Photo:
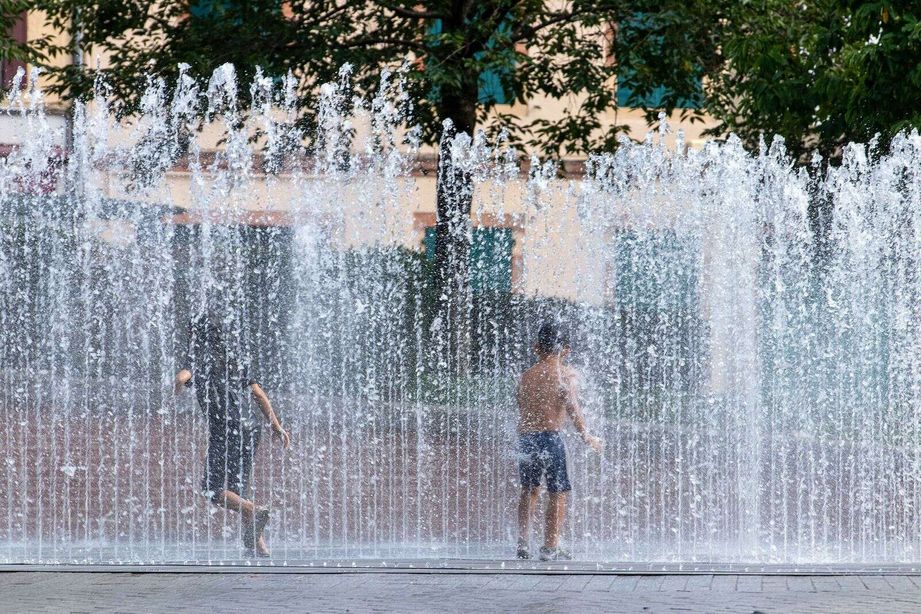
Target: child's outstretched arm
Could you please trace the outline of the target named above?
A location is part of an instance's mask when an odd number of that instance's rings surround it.
[[[283,444],[284,448],[288,448],[290,444],[290,435],[282,426],[275,413],[268,397],[264,391],[258,383],[251,383],[250,389],[265,418],[270,424],[274,434]]]
[[[174,389],[174,394],[178,395],[188,383],[192,377],[192,373],[187,369],[181,369],[177,374],[175,378]]]
[[[603,447],[603,443],[601,439],[590,434],[587,430],[583,414],[578,401],[578,394],[575,382],[575,377],[572,375],[562,377],[562,391],[564,404],[567,412],[576,430],[580,435],[585,443],[591,447],[597,452],[601,452]]]

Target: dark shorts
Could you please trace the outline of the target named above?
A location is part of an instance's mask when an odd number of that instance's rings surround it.
[[[208,497],[213,497],[224,490],[229,490],[244,498],[251,498],[248,490],[254,454],[258,443],[258,433],[232,426],[225,428],[216,426],[210,430],[203,485],[203,489]]]
[[[519,469],[522,488],[532,488],[539,487],[543,476],[546,475],[547,490],[551,493],[557,493],[571,491],[571,486],[568,478],[565,445],[559,432],[553,431],[522,434],[519,437]]]

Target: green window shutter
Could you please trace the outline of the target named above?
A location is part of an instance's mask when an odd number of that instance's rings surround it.
[[[474,292],[509,292],[511,287],[512,245],[513,241],[511,228],[482,227],[474,229],[472,239],[470,259],[470,279],[471,287]]]
[[[644,107],[653,108],[660,107],[663,99],[667,92],[666,88],[663,86],[656,87],[653,91],[637,100],[633,100],[633,90],[628,86],[630,75],[628,70],[623,70],[618,74],[617,97],[617,105],[623,107]]]
[[[192,0],[189,4],[189,12],[193,17],[201,19],[218,19],[224,16],[232,7],[234,3],[233,0]]]
[[[231,19],[231,23],[235,25],[242,25],[246,14],[252,15],[267,9],[272,13],[280,13],[282,5],[282,0],[261,0],[257,2],[250,0],[245,3],[238,0],[190,0],[189,7],[189,13],[195,18],[201,20],[213,20],[217,21]]]
[[[470,281],[472,292],[511,292],[512,257],[513,238],[511,228],[491,227],[478,227],[473,229],[470,256]],[[431,262],[435,260],[436,238],[436,231],[434,227],[427,227],[425,231],[423,242],[426,259]]]
[[[615,301],[622,306],[647,311],[656,312],[663,308],[681,310],[686,309],[695,303],[698,273],[688,254],[688,247],[672,232],[641,235],[631,231],[622,232],[617,241],[614,280]]]
[[[497,69],[488,69],[479,75],[479,103],[484,104],[490,103],[499,104],[510,104],[513,99],[511,93],[506,91],[503,85],[503,77],[507,77],[514,69],[516,61],[514,50],[507,49],[501,52],[502,66]],[[492,50],[496,45],[496,36],[508,36],[511,28],[508,18],[498,26],[496,34],[486,45]],[[476,57],[481,58],[486,54],[481,53]]]
[[[621,107],[634,107],[657,108],[662,107],[664,99],[669,92],[665,85],[659,85],[643,96],[634,96],[634,91],[630,84],[633,80],[634,72],[627,68],[621,68],[617,76],[617,88],[616,97],[617,105]],[[621,32],[623,36],[630,37],[639,35],[644,37],[643,32],[653,28],[652,18],[643,13],[636,13],[634,17],[621,24]],[[695,94],[688,98],[682,98],[677,101],[677,108],[690,109],[697,109],[703,106],[703,90],[701,77],[698,73],[695,84]],[[662,38],[658,36],[654,36],[650,38],[655,46]]]
[[[513,50],[506,52],[508,66],[495,69],[486,69],[478,77],[478,103],[483,104],[510,104],[513,100],[511,93],[506,91],[501,78],[514,69],[515,59],[515,54]],[[428,27],[428,35],[434,37],[442,33],[442,19],[434,19]],[[503,34],[508,32],[511,27],[507,21],[498,26],[497,34]],[[495,40],[490,40],[486,45],[492,49],[495,45]],[[477,59],[481,59],[486,53],[480,52],[474,55]],[[439,92],[435,91],[431,95],[437,97]],[[437,45],[438,41],[433,41],[430,45]]]
[[[500,104],[508,104],[509,100],[502,86],[501,78],[497,72],[490,70],[486,70],[479,77],[479,82],[478,99],[481,104],[491,103]]]
[[[668,91],[665,86],[658,86],[646,95],[636,100],[633,99],[633,90],[629,87],[630,71],[624,69],[618,74],[617,97],[617,105],[621,107],[636,107],[657,108],[662,106],[662,102]],[[699,109],[702,105],[702,95],[679,99],[677,103],[677,108],[692,109]],[[698,76],[697,82],[698,90],[702,92],[702,81]]]
[[[436,231],[435,227],[428,227],[425,229],[424,240],[424,250],[426,259],[433,262],[435,260],[436,242]]]

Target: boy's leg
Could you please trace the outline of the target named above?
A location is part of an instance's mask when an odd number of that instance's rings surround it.
[[[211,500],[214,504],[240,513],[246,523],[252,522],[255,507],[252,502],[248,501],[238,494],[246,492],[238,485],[233,486],[240,483],[241,463],[239,451],[240,442],[239,438],[228,438],[222,427],[216,428],[212,425],[212,432],[210,433],[203,489],[212,493]],[[228,487],[237,489],[231,491]]]
[[[518,508],[518,513],[519,535],[518,544],[519,548],[527,548],[529,541],[530,531],[529,527],[531,515],[539,494],[539,487],[532,487],[524,486],[521,491]]]
[[[548,458],[547,479],[549,498],[546,514],[545,541],[544,549],[555,549],[559,547],[560,535],[565,516],[566,496],[571,487],[568,476],[565,446],[561,437],[557,432],[547,440],[547,454]]]
[[[251,549],[255,548],[261,553],[268,553],[261,532],[268,520],[268,510],[257,510],[253,502],[243,497],[248,491],[248,485],[255,443],[253,433],[247,434],[242,438],[228,438],[226,433],[218,431],[210,433],[207,463],[203,489],[212,493],[211,500],[214,504],[240,513],[242,526],[244,547]]]
[[[554,493],[550,493],[546,514],[545,540],[544,547],[547,549],[553,549],[559,546],[560,533],[565,518],[566,496],[567,492],[558,492]]]
[[[212,498],[212,502],[219,506],[239,512],[242,515],[245,522],[251,522],[254,514],[255,507],[253,503],[241,497],[235,492],[228,490],[223,490],[217,494]]]
[[[243,543],[246,548],[253,549],[262,537],[262,532],[269,518],[269,512],[265,509],[256,510],[254,503],[243,498],[233,491],[226,489],[212,498],[212,502],[220,506],[240,512],[243,523]],[[261,548],[256,549],[260,551],[268,552],[263,540]]]
[[[543,467],[539,458],[534,435],[521,435],[519,439],[518,453],[519,457],[519,474],[521,489],[518,508],[519,535],[518,544],[518,558],[531,558],[528,550],[530,533],[529,529],[530,517],[540,491],[541,480],[543,472]]]

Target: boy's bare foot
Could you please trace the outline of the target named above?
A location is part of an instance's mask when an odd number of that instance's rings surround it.
[[[267,558],[271,556],[271,554],[265,542],[264,537],[260,536],[256,544],[255,553],[257,557],[263,558]]]
[[[551,548],[541,547],[540,552],[540,560],[545,562],[556,561],[570,561],[573,557],[569,552],[559,547]]]
[[[264,508],[255,510],[251,523],[244,524],[243,539],[243,544],[246,549],[253,550],[257,541],[261,540],[263,531],[269,519],[269,511]]]

